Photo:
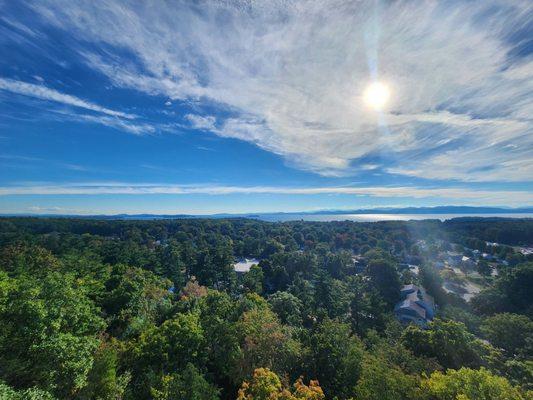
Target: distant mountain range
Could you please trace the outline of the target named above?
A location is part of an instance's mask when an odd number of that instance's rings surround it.
[[[432,207],[377,208],[367,209],[341,210],[327,210],[295,212],[253,213],[231,214],[227,213],[203,215],[181,214],[130,214],[100,215],[36,214],[0,214],[3,217],[14,216],[61,218],[73,217],[77,218],[98,219],[135,220],[162,219],[207,218],[255,218],[260,219],[267,216],[286,215],[348,215],[357,214],[361,215],[376,214],[414,214],[418,215],[429,214],[448,214],[469,215],[473,216],[487,214],[522,214],[533,214],[533,207],[512,208],[498,207],[453,206],[437,206]]]
[[[382,208],[368,209],[350,210],[352,211],[340,210],[322,211],[312,212],[312,214],[505,214],[528,213],[533,213],[533,207],[517,208],[489,207],[459,206],[438,206],[434,207],[415,207],[393,208]]]

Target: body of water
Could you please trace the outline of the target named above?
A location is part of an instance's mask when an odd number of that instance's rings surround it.
[[[397,221],[420,220],[434,219],[443,221],[454,218],[469,217],[476,217],[487,218],[491,217],[508,218],[533,218],[533,213],[500,213],[498,214],[264,214],[258,215],[258,219],[273,222],[295,221],[299,220],[324,222],[333,221],[377,222],[378,221]]]

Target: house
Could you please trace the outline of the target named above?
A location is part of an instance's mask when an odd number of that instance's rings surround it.
[[[518,251],[524,255],[529,255],[533,254],[533,247],[517,247]]]
[[[462,255],[458,253],[448,252],[447,255],[447,263],[452,267],[458,267],[461,262],[463,257]]]
[[[463,256],[461,260],[461,266],[463,266],[465,268],[474,268],[476,265],[476,263],[470,258],[466,256]]]
[[[482,256],[482,258],[489,261],[493,261],[496,260],[496,257],[491,254],[487,253],[483,253]]]
[[[406,324],[413,323],[421,327],[426,327],[429,322],[433,320],[435,312],[435,306],[433,298],[426,293],[425,289],[416,285],[410,284],[402,287],[401,292],[401,296],[402,300],[395,305],[394,312],[396,317],[401,323]]]
[[[258,265],[260,261],[254,258],[249,259],[245,258],[243,258],[238,260],[234,264],[234,269],[237,274],[243,274],[247,272],[249,272],[250,268],[254,265]]]

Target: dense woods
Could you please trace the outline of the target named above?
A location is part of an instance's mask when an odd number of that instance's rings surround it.
[[[5,218],[0,219],[0,399],[251,400],[371,400],[532,399],[533,391],[533,256],[517,249],[533,244],[533,220],[459,219],[443,222],[436,221],[363,223],[345,222],[299,222],[269,223],[246,219],[204,219],[133,221],[83,219]],[[446,273],[438,269],[438,255],[453,249],[463,254],[482,251],[491,262],[481,260],[473,267],[482,290],[469,301],[445,289]],[[403,284],[421,284],[436,300],[437,316],[427,327],[399,324],[393,313]],[[241,258],[258,259],[248,272],[237,273],[233,265]],[[419,266],[416,274],[406,267],[407,263]]]

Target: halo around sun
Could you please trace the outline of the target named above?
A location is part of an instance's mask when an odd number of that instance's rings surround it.
[[[389,100],[390,96],[390,90],[386,84],[379,82],[374,82],[367,87],[364,92],[363,98],[365,103],[372,108],[376,110],[381,110],[385,107]]]

